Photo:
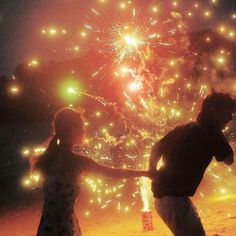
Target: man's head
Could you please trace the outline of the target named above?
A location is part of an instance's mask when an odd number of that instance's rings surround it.
[[[232,116],[235,111],[236,100],[235,102],[234,98],[233,100],[229,94],[212,92],[214,93],[207,96],[204,100],[202,104],[201,110],[198,116],[197,121],[203,124],[211,125],[215,126],[220,129],[222,129],[232,120]]]

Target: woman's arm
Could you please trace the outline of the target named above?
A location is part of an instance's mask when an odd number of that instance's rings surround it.
[[[91,159],[86,157],[81,157],[83,161],[83,167],[82,171],[86,171],[110,177],[117,178],[131,178],[144,176],[149,177],[149,172],[145,171],[138,171],[126,169],[116,168],[112,168],[99,164]]]

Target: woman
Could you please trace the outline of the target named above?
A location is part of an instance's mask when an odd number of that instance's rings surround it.
[[[81,234],[80,228],[74,210],[74,204],[79,192],[79,184],[82,172],[87,171],[116,178],[125,178],[145,176],[150,175],[145,171],[136,171],[120,169],[114,169],[98,164],[94,161],[86,157],[75,155],[72,151],[73,146],[82,144],[84,133],[84,123],[81,113],[73,109],[65,108],[57,112],[55,116],[52,124],[55,134],[51,140],[45,153],[38,159],[34,165],[34,170],[40,171],[44,177],[43,186],[44,202],[40,224],[38,229],[37,236],[80,236]]]

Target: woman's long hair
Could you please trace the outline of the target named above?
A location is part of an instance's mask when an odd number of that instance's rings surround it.
[[[81,140],[84,132],[84,121],[82,113],[82,110],[77,110],[69,108],[63,108],[56,112],[53,119],[52,124],[53,135],[46,141],[47,145],[47,149],[46,149],[45,153],[38,158],[31,161],[31,171],[40,171],[45,177],[49,173],[51,168],[53,164],[56,159],[59,149],[59,145],[62,143],[68,143],[71,139],[74,134],[74,129],[79,133],[76,135],[81,135]]]

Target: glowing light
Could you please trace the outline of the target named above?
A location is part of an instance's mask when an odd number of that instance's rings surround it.
[[[150,186],[151,188],[151,182],[148,178],[142,177],[140,180],[140,190],[141,198],[143,202],[143,207],[142,211],[148,211],[150,209],[149,202],[151,195],[150,188],[151,190]]]
[[[229,37],[233,37],[232,38],[235,36],[235,32],[231,31],[229,33]]]
[[[29,61],[31,62],[28,63],[28,66],[33,67],[35,67],[39,65],[39,61],[37,59],[33,59]]]
[[[224,194],[225,192],[226,194],[226,189],[222,188],[221,190],[220,188],[220,192]]]
[[[69,101],[70,102],[75,101],[79,99],[81,90],[82,88],[78,81],[79,80],[73,79],[68,79],[59,84],[59,91],[60,95],[65,101]]]
[[[204,16],[206,17],[210,17],[211,16],[211,12],[207,10],[205,11],[204,12]]]
[[[130,70],[128,67],[124,66],[121,67],[121,72],[125,74],[129,72]]]
[[[87,37],[87,32],[83,31],[81,31],[80,34],[80,36],[84,38]]]
[[[120,2],[120,7],[121,9],[125,9],[127,6],[123,1],[121,4]]]
[[[80,47],[78,46],[74,46],[74,51],[79,51]]]
[[[23,186],[27,187],[31,185],[31,180],[27,177],[25,178],[24,178],[22,182]]]
[[[129,35],[125,35],[124,38],[124,39],[127,44],[127,45],[136,47],[138,43],[138,40],[135,38]]]
[[[56,141],[57,145],[60,145],[60,139],[57,139]]]
[[[13,95],[18,95],[20,92],[20,88],[16,85],[11,85],[9,88],[9,92]]]
[[[90,140],[87,138],[85,138],[84,141],[85,144],[88,144]]]
[[[49,29],[50,36],[51,34],[52,36],[57,34],[57,30],[54,28],[53,28]]]
[[[225,58],[223,56],[219,56],[219,58],[218,56],[216,60],[219,65],[224,65],[225,63]]]
[[[101,115],[101,112],[99,111],[98,111],[94,114],[98,117],[102,116]]]
[[[173,1],[172,4],[175,8],[176,7],[178,6],[178,2],[177,1]]]
[[[22,155],[27,157],[27,155],[28,157],[30,153],[30,149],[26,148],[22,150]]]
[[[220,26],[219,31],[222,33],[224,33],[226,29],[224,26]]]
[[[142,83],[139,81],[134,81],[136,82],[131,82],[128,87],[128,88],[131,92],[135,92],[139,91],[142,87]]]
[[[152,9],[153,12],[156,13],[158,12],[158,7],[157,6],[153,6]]]
[[[170,60],[169,63],[170,66],[173,67],[177,64],[176,63],[175,60]]]
[[[233,83],[232,86],[233,91],[234,90],[235,93],[236,89],[236,83]]]
[[[36,182],[39,182],[40,180],[40,175],[37,173],[36,173],[32,175],[31,178],[32,179]]]
[[[88,212],[87,210],[85,213],[85,216],[89,216],[90,214],[89,210]]]
[[[44,147],[38,147],[34,148],[34,153],[35,155],[39,155],[45,152],[46,148]]]
[[[188,16],[191,17],[192,17],[192,12],[188,12]]]
[[[72,94],[76,94],[76,88],[70,87],[67,89],[68,93]]]

